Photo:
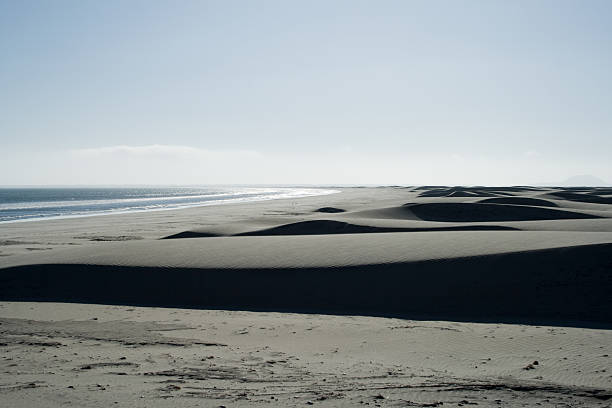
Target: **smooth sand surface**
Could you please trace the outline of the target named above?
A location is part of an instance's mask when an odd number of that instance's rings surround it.
[[[605,189],[434,187],[343,188],[339,194],[298,199],[203,207],[183,210],[0,224],[0,343],[5,352],[1,367],[0,406],[58,406],[69,402],[76,406],[299,406],[304,405],[343,406],[438,406],[442,405],[527,406],[607,406],[612,395],[610,364],[612,313],[612,209]]]

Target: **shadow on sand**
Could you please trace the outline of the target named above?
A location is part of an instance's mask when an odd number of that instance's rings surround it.
[[[603,244],[421,262],[320,268],[250,269],[196,269],[66,264],[20,266],[0,270],[0,299],[7,301],[50,301],[190,308],[380,316],[415,319],[534,324],[582,327],[612,328],[612,244]]]

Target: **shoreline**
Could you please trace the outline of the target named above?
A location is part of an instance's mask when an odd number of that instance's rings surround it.
[[[289,199],[296,199],[334,194],[340,193],[339,190],[316,188],[312,187],[307,190],[316,190],[320,193],[288,197],[281,196],[277,197],[258,198],[250,199],[238,199],[218,200],[188,205],[181,205],[169,208],[156,208],[137,210],[127,210],[104,212],[94,212],[87,214],[79,214],[60,216],[53,216],[4,221],[0,221],[0,225],[25,222],[45,221],[92,217],[119,215],[165,211],[181,210],[193,208],[221,205],[240,204],[245,204],[255,202]],[[169,199],[164,197],[159,200]]]

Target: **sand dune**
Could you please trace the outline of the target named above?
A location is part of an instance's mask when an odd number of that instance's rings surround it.
[[[423,220],[433,221],[456,222],[476,222],[499,221],[521,221],[544,220],[573,219],[579,219],[598,218],[598,216],[580,212],[575,212],[537,207],[499,204],[469,203],[429,203],[425,204],[416,204],[407,206],[410,211]]]
[[[601,202],[607,190],[518,187],[434,187],[344,188],[339,195],[148,213],[9,224],[0,228],[0,346],[5,350],[0,400],[12,407],[87,406],[235,406],[465,406],[601,406],[611,399],[609,364],[612,327],[612,207]]]
[[[346,211],[346,210],[338,208],[332,207],[323,207],[318,209],[314,211],[316,212],[325,213],[341,213]]]
[[[353,224],[340,221],[328,220],[315,220],[283,225],[268,229],[242,233],[237,235],[248,236],[292,235],[312,235],[335,234],[385,233],[386,232],[419,232],[454,231],[491,231],[500,230],[508,231],[517,229],[512,227],[491,225],[465,225],[459,226],[408,228],[409,227],[381,227]]]
[[[187,228],[151,239],[130,235],[116,224],[114,234],[83,232],[93,224],[79,220],[80,231],[66,224],[78,225],[76,220],[47,224],[53,233],[63,227],[76,237],[87,236],[89,245],[70,245],[37,251],[31,236],[21,242],[19,236],[2,237],[10,249],[25,246],[26,252],[0,257],[0,299],[70,301],[206,308],[294,311],[488,321],[554,321],[558,324],[612,324],[611,309],[599,306],[608,303],[611,284],[606,272],[611,265],[612,224],[602,211],[550,208],[564,205],[562,200],[548,201],[533,197],[563,193],[562,189],[437,187],[433,188],[352,189],[338,195],[303,200],[300,208],[293,202],[235,207],[247,211],[244,219],[235,221],[236,209],[217,219],[189,217],[180,224],[185,227],[199,219],[207,227]],[[490,194],[504,193],[509,195],[481,200],[479,192]],[[475,197],[456,197],[454,192],[468,192]],[[214,214],[214,207],[199,210],[199,214]],[[424,197],[427,192],[437,197]]]
[[[165,237],[160,238],[163,239],[168,239],[189,238],[215,237],[221,236],[223,235],[206,232],[190,231],[185,231]]]
[[[428,232],[411,232],[235,237],[166,240],[150,242],[137,241],[12,257],[12,265],[5,261],[0,298],[14,300],[38,300],[182,307],[333,313],[472,321],[532,322],[576,325],[609,324],[612,320],[610,309],[600,307],[607,302],[612,287],[607,273],[612,262],[612,233],[521,231],[434,231]]]
[[[343,313],[492,321],[537,321],[612,323],[610,310],[596,306],[609,300],[610,282],[604,271],[609,268],[612,239],[612,222],[588,210],[567,210],[547,207],[558,203],[532,198],[542,194],[552,194],[561,190],[517,187],[352,189],[337,195],[301,200],[302,208],[291,202],[236,206],[247,212],[242,220],[233,219],[239,212],[234,209],[214,220],[216,207],[199,209],[199,217],[188,216],[174,233],[148,238],[131,235],[116,224],[114,234],[81,232],[74,228],[91,229],[92,224],[81,220],[47,224],[53,232],[65,227],[74,236],[87,236],[89,242],[36,251],[32,240],[3,248],[27,247],[24,253],[0,257],[1,299],[13,299],[123,303],[156,306],[179,306]],[[423,192],[499,192],[512,195],[482,200],[477,197],[423,197]],[[19,242],[20,236],[6,236],[5,242]],[[188,229],[196,220],[208,226]],[[172,212],[152,219],[173,219]],[[124,237],[118,242],[110,242],[109,236]],[[174,214],[194,214],[197,209]],[[142,230],[146,226],[139,222],[135,227]],[[128,223],[130,217],[117,217]]]
[[[316,235],[339,234],[383,233],[394,232],[414,232],[437,231],[470,231],[517,230],[517,228],[507,226],[485,225],[469,225],[438,227],[417,227],[413,228],[405,227],[390,227],[362,225],[333,220],[311,220],[277,226],[272,228],[244,232],[233,234],[236,236],[264,236],[287,235]],[[163,238],[161,239],[166,239],[206,237],[213,237],[218,235],[203,231],[186,231]]]
[[[456,186],[454,187],[435,187],[431,188],[423,187],[417,188],[417,190],[422,190],[418,197],[485,197],[506,196],[510,196],[516,193],[523,193],[531,190],[530,188],[518,187],[464,187]]]
[[[492,198],[481,200],[478,203],[500,204],[521,205],[533,206],[554,207],[558,207],[558,205],[551,201],[547,200],[533,198],[527,197],[502,197],[500,198]]]
[[[584,192],[579,193],[575,192],[561,191],[551,193],[551,195],[567,200],[574,201],[590,203],[605,204],[612,204],[612,198],[599,195],[589,190]]]
[[[217,309],[256,310],[408,317],[435,320],[486,321],[588,326],[595,325],[612,326],[612,309],[601,306],[609,303],[612,286],[608,271],[612,262],[612,244],[603,244],[549,249],[472,257],[443,258],[439,260],[355,265],[336,264],[324,267],[280,267],[184,268],[165,263],[158,266],[126,266],[78,263],[28,265],[5,269],[2,275],[1,298],[6,300],[55,301]],[[537,273],[530,269],[530,265],[538,265]]]

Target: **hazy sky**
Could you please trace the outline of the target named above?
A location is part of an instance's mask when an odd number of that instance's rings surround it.
[[[455,184],[523,184],[560,180],[576,174],[592,174],[612,182],[612,1],[355,1],[230,1],[94,1],[0,0],[0,184],[103,184],[314,183]]]

